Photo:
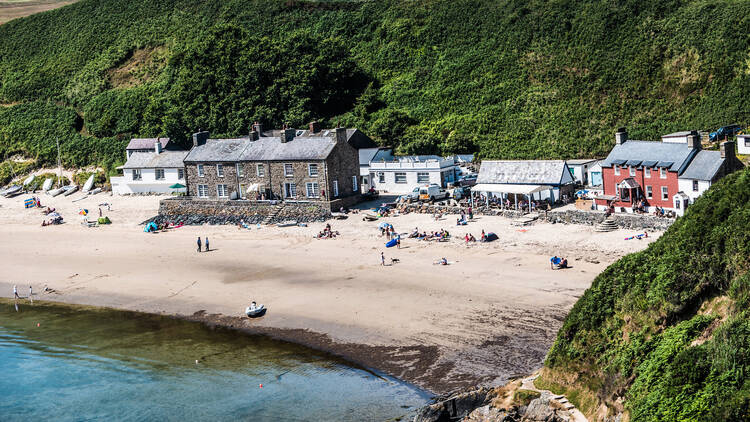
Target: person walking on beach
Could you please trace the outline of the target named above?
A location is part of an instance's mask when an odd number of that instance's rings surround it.
[[[31,284],[29,287],[29,299],[32,304],[33,302],[33,292]]]
[[[473,218],[473,211],[471,206],[468,207],[468,212],[469,220],[472,220]]]
[[[13,287],[14,299],[19,299],[18,290],[17,292],[17,287],[15,284]]]
[[[205,251],[208,252],[209,250],[209,240],[207,236],[205,239]]]
[[[384,254],[381,250],[381,265],[384,266],[385,266],[385,259]]]
[[[200,252],[201,252],[201,246],[202,246],[201,242],[201,238],[199,237],[198,236],[197,243],[197,251]]]

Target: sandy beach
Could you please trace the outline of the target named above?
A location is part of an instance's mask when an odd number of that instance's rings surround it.
[[[24,297],[32,284],[37,299],[177,315],[214,324],[228,325],[249,332],[266,334],[332,352],[363,365],[384,371],[439,394],[474,385],[503,383],[511,376],[529,373],[540,366],[568,310],[600,271],[619,257],[643,249],[660,235],[652,232],[647,240],[623,240],[632,232],[593,233],[593,227],[540,223],[519,230],[503,217],[481,217],[467,226],[456,227],[454,215],[434,222],[429,215],[413,214],[384,219],[404,234],[416,228],[427,231],[445,229],[455,236],[453,241],[441,243],[403,239],[401,249],[387,249],[375,222],[364,222],[359,214],[330,224],[341,235],[333,239],[314,239],[326,223],[315,223],[305,227],[239,229],[233,226],[184,227],[154,234],[144,233],[140,223],[156,214],[160,196],[122,197],[100,194],[74,203],[82,194],[53,198],[41,194],[42,205],[56,208],[66,219],[63,225],[42,227],[40,209],[23,209],[23,196],[0,200],[0,257],[0,296],[11,297],[14,283]],[[100,203],[111,203],[111,211],[101,207],[114,224],[92,228],[81,226],[78,210],[86,207],[97,218]],[[469,232],[478,237],[481,230],[499,234],[496,243],[464,245],[463,234]],[[242,313],[252,299],[269,306],[265,317],[250,320]],[[573,268],[553,271],[548,264],[550,255],[566,256]],[[196,253],[196,237],[209,237],[212,251]],[[397,258],[400,262],[381,267],[380,252],[384,250],[386,259]],[[446,267],[432,264],[444,256],[452,263]],[[46,285],[55,293],[42,292]]]

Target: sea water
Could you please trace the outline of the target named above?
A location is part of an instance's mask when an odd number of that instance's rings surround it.
[[[334,357],[296,345],[224,329],[211,329],[199,324],[171,318],[138,313],[23,302],[0,301],[0,421],[54,420],[59,421],[117,420],[144,421],[248,420],[269,421],[383,421],[409,415],[430,400],[425,392],[393,378],[351,365]]]

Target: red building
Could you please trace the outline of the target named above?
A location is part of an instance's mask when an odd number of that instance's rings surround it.
[[[616,135],[616,145],[602,164],[603,194],[596,199],[597,209],[604,209],[612,204],[618,212],[622,207],[629,211],[643,202],[646,207],[646,211],[650,211],[652,207],[673,208],[673,198],[679,191],[679,177],[687,168],[694,157],[700,150],[700,138],[697,133],[689,135],[686,143],[640,141],[628,140],[626,129],[620,128]]]

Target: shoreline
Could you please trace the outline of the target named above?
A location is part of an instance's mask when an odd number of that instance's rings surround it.
[[[426,242],[403,238],[402,248],[385,249],[376,222],[365,222],[355,213],[346,220],[329,221],[339,237],[322,240],[314,238],[326,223],[312,223],[307,227],[240,229],[234,226],[191,226],[153,234],[144,232],[139,223],[156,214],[160,197],[93,197],[73,204],[69,198],[42,197],[42,205],[56,207],[67,220],[62,226],[41,227],[38,209],[22,210],[22,198],[0,200],[0,225],[4,227],[5,241],[0,244],[0,256],[10,257],[0,268],[0,296],[11,296],[14,283],[23,297],[31,284],[39,298],[45,285],[57,293],[43,295],[46,300],[173,316],[300,344],[388,374],[439,396],[468,387],[498,385],[540,367],[568,311],[598,273],[620,256],[643,249],[660,234],[643,241],[622,241],[629,232],[594,233],[592,227],[539,223],[519,230],[503,217],[481,216],[467,226],[457,227],[451,216],[438,221],[422,213],[384,219],[404,234],[416,227],[427,231],[450,230],[455,238],[449,242]],[[79,206],[97,215],[98,203],[110,202],[112,226],[89,228],[77,224]],[[480,229],[500,235],[499,242],[466,245],[461,239],[466,231],[478,236]],[[252,299],[267,305],[268,311],[262,318],[247,319],[242,311]],[[573,268],[554,271],[549,268],[550,255],[567,256]],[[211,238],[212,252],[196,253],[195,241],[198,236]],[[400,261],[380,266],[380,252]],[[452,265],[434,266],[433,262],[445,256]]]

